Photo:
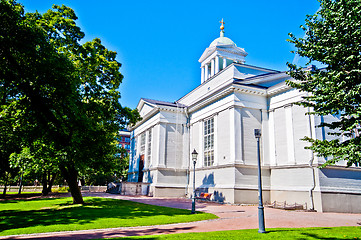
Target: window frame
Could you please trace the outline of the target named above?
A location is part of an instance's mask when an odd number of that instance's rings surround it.
[[[214,117],[210,117],[212,118],[205,119],[203,122],[203,164],[205,167],[209,167],[214,165],[214,140],[215,136]]]

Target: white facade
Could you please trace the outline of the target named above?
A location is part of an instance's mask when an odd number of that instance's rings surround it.
[[[270,202],[277,201],[292,203],[307,204],[308,208],[320,211],[361,212],[361,168],[337,166],[322,169],[318,168],[325,160],[316,156],[309,150],[303,149],[308,144],[300,139],[306,136],[321,139],[327,138],[327,129],[314,127],[324,120],[319,117],[305,114],[310,110],[294,104],[299,101],[304,94],[286,85],[285,80],[292,80],[286,73],[245,64],[246,52],[234,44],[222,31],[220,37],[213,41],[200,58],[201,68],[201,84],[191,92],[173,103],[146,99],[141,99],[137,107],[143,119],[132,128],[132,147],[128,182],[150,182],[150,194],[154,196],[191,196],[193,178],[190,173],[193,169],[191,154],[194,148],[199,154],[196,169],[196,188],[201,192],[212,193],[212,200],[223,202],[252,204],[257,203],[257,142],[254,136],[254,129],[262,129],[261,146],[262,175],[264,194],[264,201]]]

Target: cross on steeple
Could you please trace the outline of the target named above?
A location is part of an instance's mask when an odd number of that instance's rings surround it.
[[[224,29],[224,26],[225,22],[223,21],[223,17],[222,20],[219,22],[222,24],[220,28],[223,32]]]
[[[220,36],[220,37],[224,37],[224,26],[225,22],[223,21],[223,17],[222,20],[219,22],[222,24],[220,28],[221,29]]]

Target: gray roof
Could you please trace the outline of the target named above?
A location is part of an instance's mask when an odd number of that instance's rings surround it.
[[[182,108],[187,107],[183,104],[182,104],[175,102],[169,102],[156,100],[143,98],[141,99],[144,100],[146,102],[153,104],[165,106],[175,107]]]
[[[248,77],[244,79],[241,80],[250,80],[256,78],[265,77],[269,75],[273,75],[281,73],[282,72],[270,72],[268,73],[263,74],[252,76],[253,77]]]

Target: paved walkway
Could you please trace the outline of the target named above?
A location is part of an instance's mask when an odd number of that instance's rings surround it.
[[[258,210],[257,206],[242,206],[201,202],[196,205],[197,210],[212,213],[220,217],[218,219],[188,223],[184,223],[143,227],[133,227],[91,230],[87,230],[70,232],[62,232],[16,236],[0,237],[0,239],[58,239],[62,240],[79,239],[109,238],[114,237],[134,236],[164,234],[194,232],[202,232],[243,229],[258,229]],[[277,209],[265,208],[265,221],[266,229],[270,228],[307,227],[325,227],[348,226],[361,226],[361,214],[327,213],[292,211],[288,211]],[[139,196],[125,196],[102,193],[84,193],[83,196],[94,196],[128,200],[150,204],[177,208],[190,209],[191,203],[190,199],[167,198],[159,198]]]

